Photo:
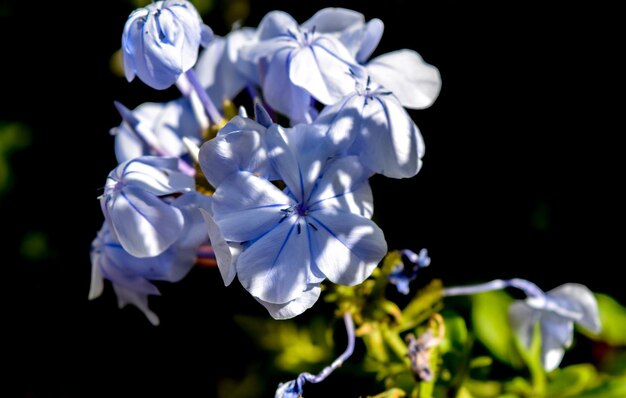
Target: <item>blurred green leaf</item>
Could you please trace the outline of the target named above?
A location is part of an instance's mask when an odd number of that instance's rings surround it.
[[[606,294],[596,293],[595,296],[597,300],[598,304],[600,320],[602,328],[600,332],[596,334],[586,329],[580,328],[581,333],[594,340],[602,341],[614,346],[626,346],[626,308],[612,297]]]
[[[578,397],[580,393],[591,386],[596,381],[597,375],[595,367],[590,364],[577,364],[561,369],[556,370],[552,379],[548,385],[546,391],[546,395],[552,398]]]
[[[524,364],[515,344],[515,338],[509,325],[508,316],[508,310],[509,306],[513,300],[506,292],[500,291],[495,291],[478,294],[472,296],[472,325],[477,338],[498,360],[515,368],[519,368]]]
[[[24,125],[20,123],[12,123],[0,122],[0,194],[1,194],[9,189],[12,183],[12,171],[10,165],[10,158],[11,154],[18,150],[26,148],[31,142],[31,134],[29,129]]]
[[[331,359],[333,352],[332,340],[329,336],[330,331],[322,318],[314,318],[309,325],[298,325],[292,321],[285,321],[277,322],[272,319],[261,319],[245,316],[236,316],[235,320],[251,337],[255,338],[258,345],[265,350],[274,354],[274,361],[277,368],[286,372],[295,373],[310,371],[315,365],[327,362]]]
[[[51,255],[47,236],[44,232],[38,231],[31,231],[26,234],[22,240],[20,248],[20,253],[23,258],[33,261],[39,261],[44,259]]]
[[[626,377],[622,377],[620,378],[611,378],[599,385],[580,394],[575,397],[577,398],[622,398],[626,397]]]
[[[466,391],[470,393],[472,397],[481,398],[487,398],[498,397],[502,390],[501,384],[495,381],[481,381],[470,379],[466,379],[463,385]]]

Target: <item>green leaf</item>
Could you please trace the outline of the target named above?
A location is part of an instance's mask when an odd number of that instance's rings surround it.
[[[508,310],[509,306],[513,300],[508,294],[502,291],[495,291],[478,294],[472,296],[472,323],[477,339],[500,361],[516,368],[520,368],[523,364],[522,358],[520,356],[515,345],[514,337],[508,321]]]
[[[602,327],[600,332],[596,334],[586,329],[580,328],[580,332],[593,340],[602,341],[614,346],[626,346],[626,314],[626,308],[610,296],[605,294],[595,293],[598,305],[600,320]]]
[[[603,383],[596,387],[586,391],[575,397],[578,398],[622,398],[626,397],[626,377],[617,378],[609,379]]]
[[[593,365],[589,364],[577,364],[561,369],[557,369],[554,377],[547,387],[547,395],[551,398],[555,398],[578,397],[580,393],[591,386],[595,381],[597,377],[597,372]]]

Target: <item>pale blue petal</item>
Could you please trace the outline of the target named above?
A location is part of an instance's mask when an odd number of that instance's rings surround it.
[[[424,62],[421,56],[413,50],[405,49],[381,55],[369,62],[366,67],[373,80],[394,94],[405,108],[422,109],[431,106],[438,96],[441,89],[441,77],[437,68]]]
[[[194,68],[197,76],[203,87],[205,87],[210,98],[214,101],[216,106],[221,109],[225,100],[231,100],[244,89],[249,79],[241,72],[235,64],[238,58],[233,58],[231,52],[235,52],[246,43],[245,38],[241,37],[249,30],[238,30],[230,33],[225,37],[215,37],[211,43],[200,55]]]
[[[148,298],[146,294],[143,294],[114,283],[113,286],[115,292],[118,299],[118,304],[119,308],[124,308],[127,304],[131,304],[138,308],[143,313],[153,326],[158,326],[160,322],[158,316],[152,311],[150,309],[148,305]]]
[[[415,176],[420,170],[422,163],[421,159],[424,154],[424,143],[420,131],[404,108],[390,95],[372,98],[363,109],[362,134],[357,137],[353,147],[350,152],[360,155],[362,161],[367,167],[380,174],[393,178],[409,178]]]
[[[316,187],[308,203],[311,211],[323,208],[332,208],[338,211],[348,212],[371,218],[373,211],[373,196],[367,179],[369,175],[356,156],[346,156],[332,161],[326,168],[323,175],[316,184]]]
[[[305,90],[293,84],[289,78],[290,61],[291,51],[287,50],[283,50],[275,54],[268,66],[268,70],[263,83],[263,91],[267,104],[276,111],[288,117],[295,123],[309,121],[309,112],[311,105],[311,95]]]
[[[206,223],[212,247],[214,251],[218,268],[226,286],[230,285],[236,276],[236,269],[235,265],[238,257],[241,252],[241,245],[227,242],[224,237],[221,231],[213,219],[211,212],[201,209],[200,211]]]
[[[114,196],[107,204],[107,212],[116,236],[125,250],[135,257],[153,257],[159,255],[178,239],[183,228],[183,216],[179,210],[165,203],[160,199],[147,192],[132,186],[127,186],[119,194]]]
[[[265,40],[277,37],[278,36],[286,34],[290,30],[296,32],[299,27],[296,21],[288,14],[286,12],[275,10],[267,13],[262,19],[258,26],[258,32],[259,40]]]
[[[185,248],[190,248],[194,249],[208,241],[208,236],[206,226],[199,209],[210,210],[212,205],[212,197],[196,192],[189,192],[180,196],[173,201],[171,205],[179,209],[183,216],[184,222],[183,229],[176,243],[178,247]]]
[[[270,182],[264,179],[255,176],[248,172],[238,172],[223,182],[216,190],[213,196],[213,217],[226,240],[237,242],[244,242],[255,239],[277,225],[284,214],[281,210],[293,206],[295,202]]]
[[[582,314],[582,318],[576,321],[577,323],[590,330],[597,333],[601,330],[601,326],[597,301],[593,293],[584,285],[573,283],[567,283],[549,291],[547,296],[550,296],[569,301],[573,305],[575,310]]]
[[[509,307],[508,313],[511,326],[513,331],[525,348],[530,348],[534,334],[534,329],[540,316],[539,311],[532,308],[523,301],[514,301]]]
[[[359,68],[353,58],[339,41],[331,37],[319,37],[312,45],[293,51],[289,68],[289,78],[293,84],[302,88],[323,104],[328,105],[334,104],[344,96],[354,91],[355,83],[350,71]]]
[[[118,166],[114,173],[117,176],[121,175],[121,178],[116,178],[126,185],[134,186],[158,196],[190,191],[195,188],[195,183],[194,178],[178,171],[178,158],[168,158],[147,156],[143,156],[126,162]]]
[[[119,127],[114,129],[115,139],[115,150],[117,161],[121,163],[145,155],[159,155],[180,157],[187,153],[187,149],[183,143],[181,137],[186,136],[198,144],[201,139],[201,128],[187,99],[183,98],[163,103],[145,103],[132,110],[132,116],[136,123],[133,129],[142,135],[140,140],[137,135],[124,121]],[[160,152],[154,154],[155,149]]]
[[[354,141],[356,136],[361,133],[362,111],[366,98],[355,93],[345,97],[334,105],[325,106],[315,121],[315,124],[324,126],[327,130],[327,135],[337,148],[337,152],[346,150]]]
[[[561,362],[565,352],[563,348],[555,344],[548,343],[542,347],[542,363],[545,370],[549,372],[557,368]]]
[[[302,28],[309,30],[315,29],[316,32],[333,34],[336,33],[340,33],[356,26],[362,26],[365,22],[364,15],[359,12],[344,8],[332,7],[328,7],[318,11],[309,19],[302,24]]]
[[[338,212],[333,209],[325,209],[309,213],[307,219],[313,226],[307,225],[310,236],[315,265],[331,282],[344,285],[355,285],[361,283],[370,275],[387,252],[387,246],[383,232],[377,225],[367,218],[350,213]]]
[[[308,277],[311,267],[310,249],[308,236],[301,228],[296,227],[300,223],[294,215],[281,222],[243,251],[238,258],[236,267],[239,280],[243,286],[250,294],[264,302],[276,304],[285,304],[295,299],[306,289]]]
[[[147,283],[147,280],[159,280],[171,282],[177,282],[184,278],[193,267],[195,263],[196,257],[195,249],[187,248],[179,248],[174,245],[170,246],[166,251],[157,256],[140,258],[132,256],[121,247],[121,245],[110,242],[104,250],[110,262],[111,266],[121,271],[122,275],[127,275],[126,279],[131,281],[134,277]],[[143,288],[115,278],[110,272],[111,268],[107,268],[108,277],[112,280],[136,291],[152,294],[157,294],[153,291],[147,291]]]
[[[308,198],[315,182],[319,176],[327,160],[332,154],[333,149],[329,140],[325,140],[325,130],[320,126],[300,124],[288,129],[284,129],[274,123],[266,132],[266,143],[270,158],[276,170],[294,196],[301,202]]]
[[[379,18],[374,18],[367,23],[362,34],[360,46],[355,57],[359,63],[365,63],[366,61],[374,51],[378,45],[382,37],[384,29],[384,24]],[[340,39],[343,43],[345,41],[341,38]]]
[[[319,284],[314,284],[312,285],[308,285],[306,289],[296,298],[285,304],[274,304],[266,302],[256,298],[268,311],[271,316],[275,319],[283,320],[292,318],[303,313],[303,312],[312,307],[319,298],[321,291]]]
[[[262,177],[274,179],[276,177],[264,146],[261,133],[253,130],[240,130],[229,133],[219,135],[203,144],[200,150],[199,163],[206,178],[212,186],[217,187],[231,174],[238,171],[248,171]]]
[[[541,320],[541,332],[543,340],[546,341],[546,336],[550,336],[551,339],[565,348],[569,347],[572,343],[573,339],[574,326],[572,321],[566,318],[547,312],[543,312]]]

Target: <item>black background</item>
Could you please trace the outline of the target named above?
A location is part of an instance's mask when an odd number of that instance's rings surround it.
[[[390,249],[428,247],[433,262],[421,278],[440,278],[448,285],[515,277],[527,278],[546,290],[566,282],[582,282],[594,291],[610,294],[626,303],[622,277],[624,237],[622,143],[623,88],[621,84],[623,41],[618,37],[615,11],[596,6],[518,1],[476,5],[461,1],[426,2],[405,0],[296,2],[286,1],[252,1],[246,26],[256,26],[267,10],[283,9],[302,22],[325,6],[343,6],[383,20],[386,32],[375,54],[411,47],[440,70],[444,88],[430,109],[410,112],[425,137],[426,151],[423,170],[408,181],[373,178],[376,220],[385,232]],[[116,165],[109,129],[121,122],[112,103],[117,99],[132,108],[146,101],[174,98],[175,91],[155,92],[138,81],[129,83],[109,72],[109,57],[119,46],[123,25],[132,8],[127,2],[29,3],[3,0],[0,10],[0,99],[0,120],[27,123],[33,134],[32,146],[12,156],[14,189],[0,198],[2,265],[2,363],[11,397],[148,396],[216,396],[218,379],[243,377],[250,363],[264,367],[248,336],[234,325],[233,312],[265,316],[265,311],[236,283],[225,289],[216,269],[195,269],[180,284],[159,285],[164,296],[150,301],[162,324],[154,329],[135,308],[119,311],[109,285],[99,300],[87,301],[90,271],[89,246],[102,222],[97,197],[109,171]],[[29,231],[45,232],[50,250],[42,259],[21,257],[19,246]],[[219,35],[227,33],[219,8],[204,18]],[[374,393],[352,383],[345,396]],[[311,312],[323,310],[321,302]]]

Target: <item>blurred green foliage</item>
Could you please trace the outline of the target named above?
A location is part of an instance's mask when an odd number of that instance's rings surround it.
[[[11,188],[13,180],[13,176],[10,163],[10,158],[13,153],[19,150],[26,148],[31,142],[31,131],[24,124],[13,122],[4,122],[0,121],[0,197]]]

